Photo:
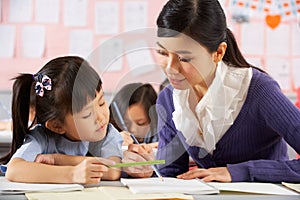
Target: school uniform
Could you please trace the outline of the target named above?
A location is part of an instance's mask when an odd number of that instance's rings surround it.
[[[123,156],[121,146],[123,141],[121,136],[117,130],[110,124],[108,126],[107,133],[105,137],[101,140],[96,142],[80,141],[72,141],[60,134],[54,133],[47,129],[42,125],[38,124],[31,130],[29,134],[25,137],[23,145],[15,152],[11,159],[16,158],[21,158],[27,161],[33,162],[38,154],[63,154],[80,156],[84,156],[88,154],[94,156],[106,158],[112,156],[114,156],[122,158]]]
[[[287,147],[286,141],[300,154],[300,110],[294,106],[292,102],[282,93],[278,84],[270,76],[255,69],[251,68],[251,78],[245,94],[245,97],[239,111],[232,122],[224,125],[228,125],[226,131],[217,138],[213,138],[214,143],[201,146],[201,140],[195,143],[196,139],[186,137],[182,132],[177,129],[173,119],[176,117],[174,102],[174,89],[171,85],[166,88],[159,94],[157,102],[159,147],[158,145],[157,159],[162,159],[166,160],[166,164],[162,165],[157,165],[162,176],[167,176],[174,177],[187,171],[189,166],[189,155],[200,168],[227,167],[231,175],[233,182],[244,181],[279,182],[283,181],[290,182],[300,182],[300,160],[288,160]],[[212,126],[219,126],[207,120],[202,126],[203,130]],[[218,99],[226,97],[226,92],[223,97],[212,97],[212,101],[218,101]],[[203,133],[200,132],[197,137],[204,139]],[[182,116],[182,120],[189,120],[189,116]],[[188,133],[188,128],[184,130]],[[226,111],[224,115],[229,114]]]

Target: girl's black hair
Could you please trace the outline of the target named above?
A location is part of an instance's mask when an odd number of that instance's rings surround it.
[[[22,145],[25,137],[29,132],[28,122],[29,120],[29,108],[32,107],[35,111],[35,123],[43,125],[49,120],[55,119],[63,123],[65,117],[68,113],[72,114],[81,111],[84,106],[90,101],[94,99],[96,95],[96,91],[100,91],[102,84],[100,77],[94,69],[82,58],[75,56],[65,56],[56,58],[50,61],[36,74],[21,74],[13,79],[16,81],[14,81],[12,94],[12,112],[13,134],[11,149],[9,153],[0,159],[0,163],[7,163],[16,150]],[[42,96],[35,94],[36,77],[46,75],[51,79],[52,85],[52,90],[44,90],[44,95]]]
[[[157,22],[158,29],[157,33],[158,37],[173,37],[181,33],[182,33],[190,37],[206,48],[211,53],[215,52],[221,42],[227,42],[227,48],[223,60],[227,65],[243,68],[254,67],[245,60],[239,49],[233,33],[227,28],[226,18],[222,8],[218,0],[169,0],[165,5],[159,15]]]
[[[150,123],[151,137],[155,136],[157,133],[157,115],[155,106],[157,98],[157,94],[151,84],[145,83],[147,84],[139,83],[131,83],[122,87],[113,98],[112,102],[116,102],[119,108],[122,117],[124,117],[127,110],[131,105],[141,103],[144,108]],[[110,111],[110,121],[119,131],[123,131],[123,128],[117,116],[115,109],[110,105],[109,109]],[[150,141],[153,139],[150,137]]]

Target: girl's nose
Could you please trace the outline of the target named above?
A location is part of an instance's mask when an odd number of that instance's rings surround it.
[[[95,123],[97,124],[101,122],[103,118],[103,115],[100,108],[99,107],[98,105],[98,109],[96,106],[95,111]]]
[[[134,122],[132,123],[131,124],[129,129],[132,134],[136,135],[137,131],[137,126]]]
[[[180,62],[178,58],[178,55],[174,53],[169,53],[168,60],[166,68],[166,72],[171,75],[173,74],[177,74],[181,71],[179,71],[180,66]]]

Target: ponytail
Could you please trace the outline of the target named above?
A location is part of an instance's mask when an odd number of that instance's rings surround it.
[[[13,133],[11,149],[9,153],[0,159],[1,164],[2,163],[7,163],[10,159],[11,157],[16,151],[23,143],[25,136],[29,131],[28,125],[29,117],[30,97],[32,85],[34,80],[32,75],[30,74],[22,74],[18,76],[17,76],[13,85],[12,102],[12,121]]]
[[[227,47],[223,60],[226,64],[231,65],[234,67],[248,68],[253,66],[247,62],[240,51],[234,36],[230,29],[226,28],[226,33]]]

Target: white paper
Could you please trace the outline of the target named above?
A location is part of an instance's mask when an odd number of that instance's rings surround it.
[[[9,5],[9,21],[12,22],[28,22],[32,20],[33,6],[32,0],[10,0]]]
[[[0,194],[3,193],[7,193],[36,192],[43,192],[47,191],[51,192],[55,191],[59,191],[61,192],[66,191],[83,190],[84,187],[82,185],[76,184],[44,184],[24,183],[12,182],[8,181],[5,177],[0,177]]]
[[[70,34],[70,42],[69,53],[72,54],[84,57],[88,56],[91,52],[93,47],[93,32],[90,30],[72,30]]]
[[[127,179],[121,178],[121,182],[126,186],[135,194],[146,193],[144,194],[155,193],[173,193],[196,194],[210,194],[219,193],[219,191],[207,184],[203,182],[198,179],[186,180],[174,178],[166,177],[164,177],[162,182],[162,180],[158,178],[149,178],[131,179]]]
[[[215,182],[214,182],[209,182],[208,184],[213,186],[218,189],[222,191],[227,191],[244,192],[249,193],[264,194],[283,195],[298,195],[297,193],[275,184],[269,183],[246,182],[223,183]]]
[[[100,71],[105,72],[111,72],[120,71],[123,67],[123,55],[122,57],[123,49],[123,43],[121,39],[110,39],[106,41],[105,41],[100,44],[99,51],[99,56],[98,54],[99,60],[99,67]]]
[[[124,7],[124,27],[125,31],[133,30],[136,29],[145,28],[147,25],[147,2],[130,1],[126,1]]]
[[[0,25],[0,42],[1,46],[0,51],[0,57],[11,58],[14,56],[15,46],[16,29],[15,26],[9,25]]]
[[[42,58],[45,50],[45,27],[43,26],[25,26],[22,31],[22,52],[24,57],[31,58]]]
[[[59,21],[59,0],[36,0],[36,2],[35,17],[37,22],[46,23],[58,23]]]
[[[136,76],[150,72],[154,70],[156,64],[151,53],[152,48],[149,47],[145,41],[139,40],[141,41],[136,41],[135,43],[128,45],[124,48],[126,49],[125,55],[127,59],[130,70],[130,73]]]
[[[266,47],[267,53],[268,55],[285,56],[289,56],[290,54],[290,45],[289,40],[290,42],[289,28],[290,30],[289,25],[287,25],[282,23],[275,29],[267,28],[267,49]]]
[[[241,24],[241,49],[244,54],[258,55],[262,55],[264,52],[264,24],[260,22],[258,23],[255,22],[251,23]]]
[[[296,24],[291,24],[292,28],[292,54],[295,56],[300,56],[300,23],[298,27]],[[300,17],[300,12],[299,15]]]
[[[271,57],[266,60],[267,71],[271,76],[274,79],[278,82],[282,90],[289,90],[291,89],[290,70],[290,63],[288,59]]]
[[[67,26],[86,26],[87,22],[87,0],[64,0],[64,12],[63,10],[64,16],[64,25]]]
[[[299,76],[300,72],[300,58],[294,58],[292,61],[292,66],[293,72],[292,70],[293,74],[292,72],[293,77],[292,77],[296,88],[300,87],[300,80]]]
[[[119,3],[117,2],[98,2],[96,3],[95,12],[95,20],[96,34],[115,34],[119,32],[119,28],[120,24],[119,19]]]

